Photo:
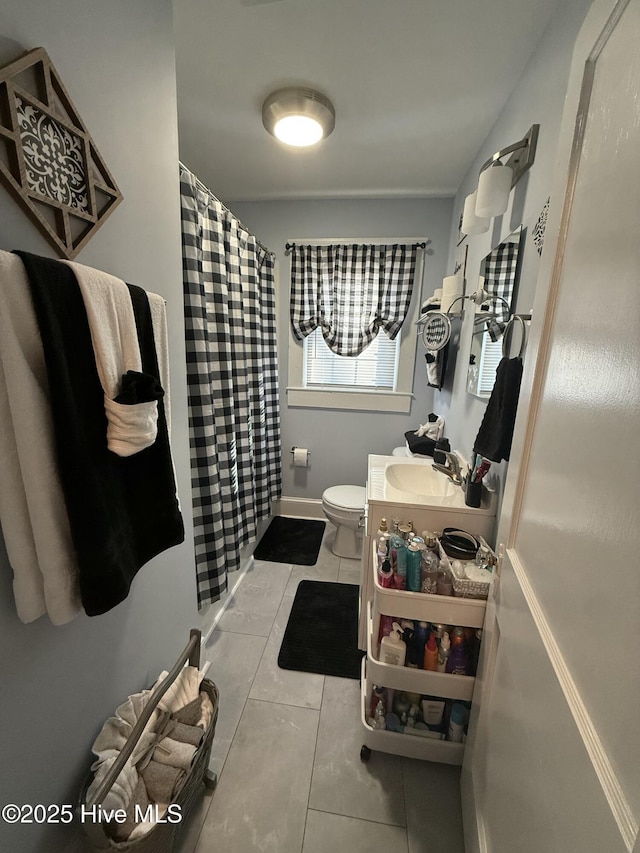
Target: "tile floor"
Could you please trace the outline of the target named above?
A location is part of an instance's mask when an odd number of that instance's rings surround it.
[[[217,790],[205,793],[184,826],[178,853],[366,853],[375,848],[395,853],[464,853],[460,811],[459,768],[374,752],[368,764],[360,761],[359,685],[358,681],[278,669],[277,657],[298,582],[303,579],[359,583],[359,562],[337,558],[329,549],[335,529],[328,523],[318,561],[312,568],[256,560],[231,600],[208,644],[204,658],[212,661],[208,675],[220,689],[220,709],[210,767],[220,775]]]

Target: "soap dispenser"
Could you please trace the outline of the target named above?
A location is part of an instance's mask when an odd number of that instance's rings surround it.
[[[383,637],[380,643],[380,656],[382,662],[399,666],[404,666],[406,651],[406,646],[401,637],[402,632],[400,627],[397,622],[394,622],[391,634]]]

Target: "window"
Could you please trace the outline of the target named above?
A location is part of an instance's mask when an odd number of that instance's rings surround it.
[[[331,387],[346,389],[361,389],[389,391],[396,391],[398,358],[400,350],[400,333],[393,342],[383,331],[356,357],[339,357],[328,348],[319,328],[303,340],[304,384],[305,388],[315,388]]]
[[[307,327],[302,335],[293,331],[292,323],[289,324],[289,364],[287,394],[288,407],[330,408],[334,409],[408,413],[411,407],[417,336],[415,327],[421,297],[419,284],[422,280],[423,258],[419,252],[414,277],[415,284],[402,329],[392,341],[382,328],[372,341],[356,356],[339,356],[327,344],[317,323],[318,319],[311,321],[313,299],[305,297],[295,303],[298,307],[298,333],[306,317],[310,318],[312,331]],[[399,244],[396,240],[373,239],[365,243],[378,244]],[[333,245],[340,241],[307,241],[317,245]],[[421,239],[399,241],[401,245],[409,245]]]

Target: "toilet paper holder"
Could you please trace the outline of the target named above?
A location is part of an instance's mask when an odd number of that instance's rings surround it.
[[[310,452],[308,449],[295,446],[290,449],[293,456],[293,465],[297,468],[308,468],[310,459]]]

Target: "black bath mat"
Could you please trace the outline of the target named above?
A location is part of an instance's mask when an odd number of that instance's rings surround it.
[[[272,520],[253,553],[255,559],[306,566],[316,565],[325,528],[325,522],[318,520],[301,519],[276,516]]]
[[[361,660],[364,653],[358,649],[358,611],[359,585],[304,580],[299,583],[277,661],[280,668],[355,679],[360,678]]]

